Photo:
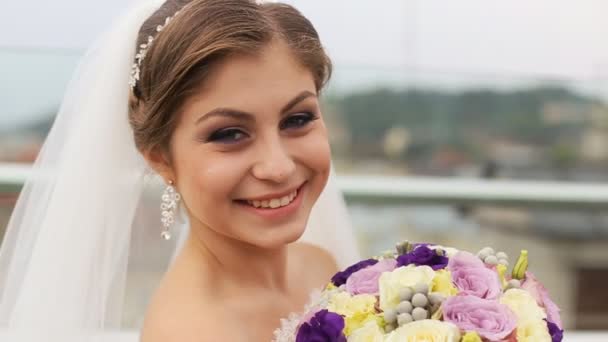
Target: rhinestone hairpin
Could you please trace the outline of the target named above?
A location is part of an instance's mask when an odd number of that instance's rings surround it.
[[[132,65],[130,74],[129,85],[133,88],[135,87],[140,78],[140,68],[143,61],[154,39],[154,36],[148,36],[146,43],[140,44],[139,49],[135,56],[135,61]],[[172,16],[165,18],[164,24],[156,26],[156,30],[157,34],[161,32],[168,24],[180,11],[176,11]]]

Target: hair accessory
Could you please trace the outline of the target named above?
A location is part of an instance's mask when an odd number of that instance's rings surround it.
[[[132,66],[130,75],[129,84],[133,90],[140,78],[140,69],[142,62],[145,57],[150,46],[154,39],[154,36],[148,36],[146,43],[140,44],[139,50],[135,56],[135,61]],[[176,11],[173,15],[166,18],[164,24],[156,26],[156,30],[157,34],[161,32],[168,24],[180,11]]]

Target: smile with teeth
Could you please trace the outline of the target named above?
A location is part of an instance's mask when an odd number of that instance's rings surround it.
[[[299,190],[295,190],[295,191],[288,195],[278,198],[271,199],[267,200],[252,200],[254,201],[247,200],[246,202],[250,205],[256,208],[269,208],[274,209],[286,206],[290,204],[297,196]]]

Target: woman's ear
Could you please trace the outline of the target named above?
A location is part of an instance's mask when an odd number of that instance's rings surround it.
[[[162,177],[167,185],[171,182],[175,183],[176,179],[174,170],[171,166],[170,160],[167,155],[158,149],[149,150],[141,153],[145,159],[152,169]]]

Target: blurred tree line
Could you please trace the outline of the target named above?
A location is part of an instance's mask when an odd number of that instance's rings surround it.
[[[549,152],[562,162],[573,156],[568,148],[573,139],[578,139],[588,124],[586,116],[592,109],[603,105],[598,99],[578,94],[564,87],[543,87],[505,91],[483,89],[457,92],[417,89],[376,89],[352,93],[342,96],[330,96],[325,100],[331,112],[339,117],[349,135],[344,152],[357,158],[376,157],[384,153],[382,143],[390,130],[401,126],[407,131],[409,144],[399,157],[410,160],[427,156],[439,146],[448,146],[461,152],[471,159],[483,159],[484,145],[490,141],[503,140],[536,146],[555,147],[555,151]]]

